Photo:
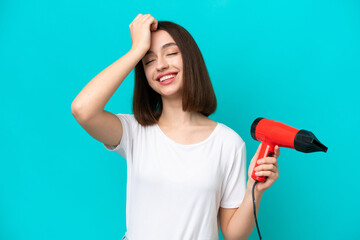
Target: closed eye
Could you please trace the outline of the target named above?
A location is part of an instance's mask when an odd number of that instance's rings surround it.
[[[167,54],[167,56],[174,55],[178,54],[178,52],[174,52],[174,53]],[[144,64],[146,65],[154,61],[155,60],[151,60],[149,61],[148,61]]]
[[[152,62],[153,61],[155,60],[151,60],[145,63],[145,65],[146,65]]]

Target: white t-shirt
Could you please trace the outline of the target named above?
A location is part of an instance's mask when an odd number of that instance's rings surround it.
[[[246,187],[246,149],[244,141],[235,131],[220,122],[209,137],[203,141],[195,144],[187,145],[176,143],[163,132],[157,124],[144,127],[137,122],[133,114],[116,114],[123,126],[123,136],[119,145],[114,148],[105,144],[106,149],[116,152],[127,160],[127,168],[126,237],[130,240],[215,240],[219,239],[219,224],[218,213],[219,207],[226,208],[239,208],[244,196]]]

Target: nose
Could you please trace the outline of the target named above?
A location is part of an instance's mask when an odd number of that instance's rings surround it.
[[[157,65],[156,66],[157,70],[159,70],[159,71],[168,67],[169,66],[165,58],[161,56],[160,56],[157,61]]]

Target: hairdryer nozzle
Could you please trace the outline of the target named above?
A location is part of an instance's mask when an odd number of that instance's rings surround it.
[[[320,143],[320,142],[315,136],[312,132],[305,130],[300,130],[296,135],[294,141],[294,146],[296,150],[306,153],[308,153],[320,151],[327,152],[327,147]]]

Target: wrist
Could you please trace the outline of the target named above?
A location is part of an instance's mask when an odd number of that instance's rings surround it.
[[[144,57],[144,56],[148,50],[148,49],[141,47],[132,46],[130,50],[130,52],[132,52],[140,56],[142,57],[140,58]]]
[[[253,185],[255,184],[255,180],[250,177],[248,180],[247,185],[247,191],[252,194]],[[258,183],[255,187],[254,192],[255,196],[260,197],[263,195],[264,191],[265,190],[259,190],[258,187]],[[259,183],[261,183],[260,181]]]

